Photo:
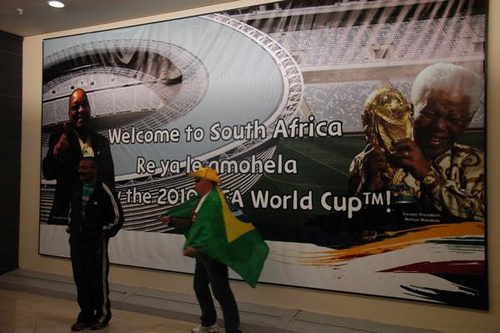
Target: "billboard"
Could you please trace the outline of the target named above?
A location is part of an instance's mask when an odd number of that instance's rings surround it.
[[[184,238],[159,220],[159,214],[195,195],[193,183],[185,174],[207,165],[219,170],[224,192],[243,210],[272,249],[259,282],[414,300],[477,309],[488,309],[486,249],[484,68],[485,64],[486,10],[484,2],[434,1],[395,2],[375,1],[313,2],[286,2],[155,23],[44,40],[42,159],[51,154],[50,137],[69,129],[68,99],[74,89],[85,89],[91,108],[90,129],[108,139],[113,162],[114,182],[125,212],[125,225],[109,245],[112,263],[162,270],[191,273],[195,265],[181,254]],[[59,180],[41,174],[40,254],[69,257],[64,211],[55,220],[53,208]]]

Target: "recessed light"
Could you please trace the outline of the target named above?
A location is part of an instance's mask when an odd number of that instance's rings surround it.
[[[56,8],[61,8],[65,7],[64,3],[63,3],[59,1],[49,1],[47,2],[49,6]]]

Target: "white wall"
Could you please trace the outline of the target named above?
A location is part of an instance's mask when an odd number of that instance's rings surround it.
[[[490,311],[484,312],[411,302],[372,297],[278,286],[260,285],[255,289],[251,289],[244,283],[236,281],[232,283],[237,300],[328,314],[423,328],[431,328],[450,333],[488,332],[500,332],[500,266],[495,264],[500,261],[500,223],[500,208],[495,199],[500,197],[500,173],[495,171],[500,170],[500,156],[497,152],[500,145],[500,130],[495,128],[496,123],[500,126],[500,76],[500,33],[500,19],[492,19],[500,16],[500,1],[490,0],[489,13],[487,68],[487,125],[488,211],[488,250],[490,293]],[[23,269],[66,275],[71,276],[70,260],[38,256],[38,218],[39,206],[40,162],[42,66],[42,39],[48,38],[165,20],[186,16],[199,15],[209,12],[219,11],[229,8],[248,6],[266,2],[254,0],[241,0],[227,4],[133,20],[74,30],[25,38],[23,49],[23,122],[22,133],[20,224],[20,234],[19,265]],[[192,277],[188,275],[112,266],[110,278],[112,282],[188,293],[192,293]]]

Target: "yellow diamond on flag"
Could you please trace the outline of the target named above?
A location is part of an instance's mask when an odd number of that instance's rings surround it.
[[[220,188],[216,188],[221,202],[224,222],[226,230],[227,240],[229,244],[249,231],[255,229],[252,223],[246,223],[241,221],[233,215],[224,195]]]

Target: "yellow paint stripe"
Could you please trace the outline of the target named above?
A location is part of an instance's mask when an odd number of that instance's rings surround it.
[[[399,250],[415,245],[421,244],[430,240],[437,240],[447,238],[454,238],[468,236],[484,237],[484,222],[465,222],[461,223],[434,225],[386,233],[390,238],[375,242],[351,247],[352,248],[337,250],[300,252],[299,256],[289,256],[299,259],[302,264],[317,266],[327,266],[349,261],[358,258]]]

